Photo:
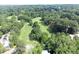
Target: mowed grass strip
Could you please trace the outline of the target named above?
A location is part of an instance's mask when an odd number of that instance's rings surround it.
[[[19,38],[20,40],[24,39],[22,40],[29,40],[29,35],[32,29],[32,27],[27,24],[29,23],[25,23],[21,30]]]
[[[32,26],[29,26],[28,23],[25,23],[20,32],[19,39],[21,40],[28,41],[29,39],[29,35],[32,29]],[[38,18],[33,18],[32,21],[33,23],[37,21],[39,23],[41,31],[44,32],[46,32],[50,38],[51,35],[47,29],[48,29],[48,26],[43,25],[40,20],[42,18],[40,17],[36,17]]]
[[[40,22],[41,17],[37,17],[37,18],[32,19],[33,24],[34,22],[38,22],[39,25],[42,32],[46,32],[50,38],[51,35],[47,29],[48,29],[48,26],[46,26],[43,24],[42,24],[41,20]]]

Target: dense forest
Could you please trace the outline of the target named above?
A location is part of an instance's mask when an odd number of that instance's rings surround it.
[[[79,52],[79,5],[73,4],[75,5],[70,4],[66,5],[64,4],[60,4],[62,5],[1,5],[0,8],[0,53],[6,53],[6,51],[8,55],[8,53],[15,54],[42,54],[42,53],[44,50],[48,52],[50,54],[78,54]],[[10,51],[11,49],[12,51],[12,52]]]

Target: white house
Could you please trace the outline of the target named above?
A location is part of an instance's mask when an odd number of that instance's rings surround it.
[[[71,37],[72,41],[75,36],[79,37],[79,33],[75,34],[70,34],[69,36]]]

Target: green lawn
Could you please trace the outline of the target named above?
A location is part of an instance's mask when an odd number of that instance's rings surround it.
[[[41,17],[35,17],[37,18],[33,18],[32,21],[33,23],[37,21],[39,24]]]
[[[42,17],[38,17],[33,19],[32,20],[33,23],[37,21],[39,23],[41,31],[44,32],[46,32],[50,38],[51,35],[47,29],[48,29],[48,26],[43,25],[40,20],[41,18]]]
[[[29,23],[25,23],[21,30],[19,38],[21,41],[21,39],[28,40],[29,40],[29,35],[32,29],[32,27],[27,24]]]
[[[31,41],[29,41],[29,35],[32,29],[32,26],[29,26],[28,23],[25,23],[20,32],[19,39],[22,40],[26,41],[27,43],[27,40],[30,44]],[[41,31],[44,32],[46,32],[50,38],[51,34],[48,32],[47,28],[48,30],[48,26],[43,25],[40,20],[41,18],[42,17],[38,17],[33,19],[32,18],[33,23],[36,21],[39,23]]]
[[[19,39],[24,41],[26,45],[26,52],[24,53],[32,52],[32,50],[38,43],[39,42],[29,40],[29,35],[32,29],[32,26],[29,26],[28,23],[25,23],[20,32]],[[33,19],[32,18],[33,23],[36,21],[39,23],[41,31],[44,32],[45,32],[50,36],[51,35],[47,30],[48,26],[43,25],[40,20],[42,18],[38,17]],[[28,46],[28,47],[27,48],[27,46]],[[32,47],[33,47],[33,48],[32,49]],[[28,50],[28,48],[29,48],[29,49]]]

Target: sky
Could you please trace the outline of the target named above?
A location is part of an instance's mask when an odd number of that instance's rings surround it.
[[[0,0],[0,5],[29,5],[32,4],[30,5],[43,4],[79,4],[79,0]]]

